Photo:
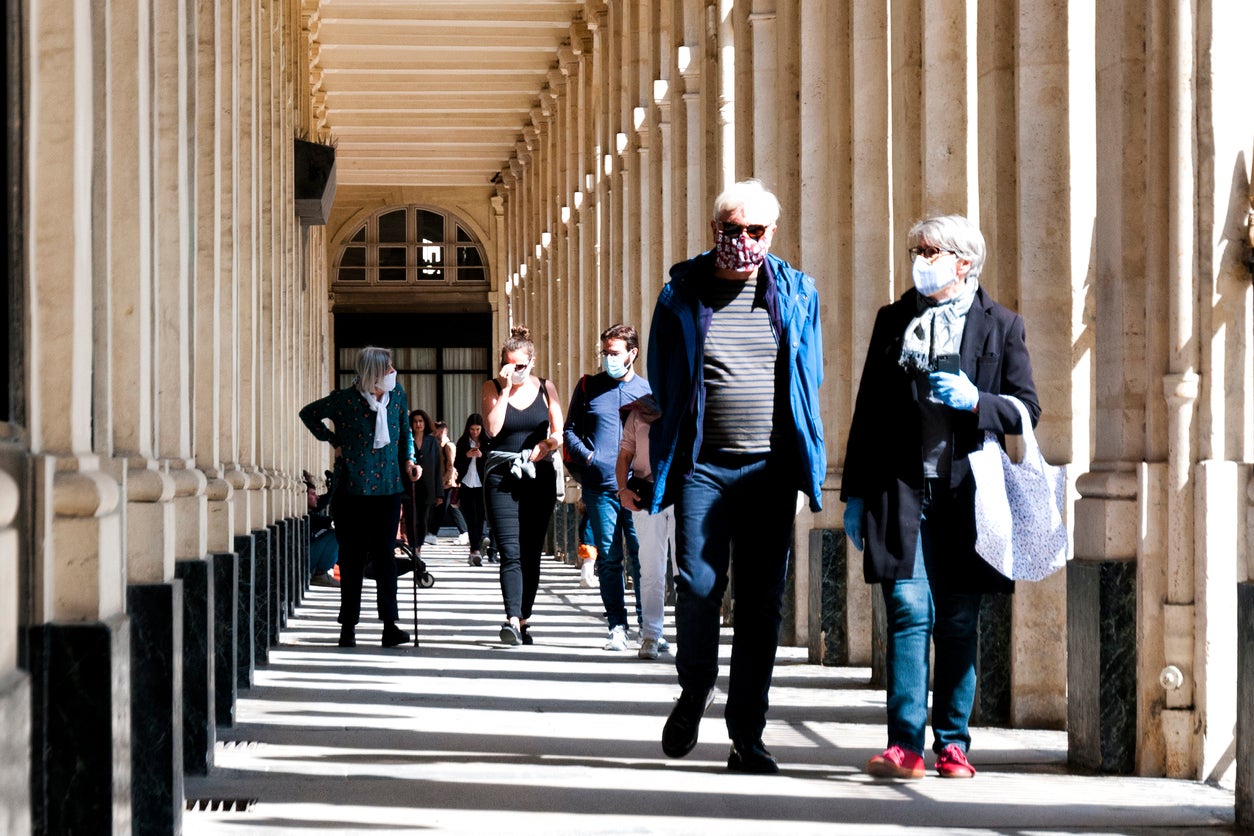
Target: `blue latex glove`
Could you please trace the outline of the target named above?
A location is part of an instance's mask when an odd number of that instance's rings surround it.
[[[934,397],[943,404],[960,411],[973,411],[978,403],[979,392],[974,383],[966,376],[965,372],[961,371],[957,374],[945,372],[933,372],[928,376]]]
[[[843,518],[846,534],[857,551],[862,551],[864,547],[863,518],[864,512],[864,503],[862,499],[857,497],[850,497],[846,503]]]

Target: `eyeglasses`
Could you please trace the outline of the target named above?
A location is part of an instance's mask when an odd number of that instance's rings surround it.
[[[921,256],[923,258],[930,261],[942,254],[957,255],[951,250],[944,249],[929,245],[911,247],[908,251],[912,260]]]
[[[733,238],[738,238],[742,233],[747,235],[754,240],[760,240],[766,232],[768,227],[760,224],[742,225],[732,222],[725,221],[721,223],[721,228],[724,235]]]

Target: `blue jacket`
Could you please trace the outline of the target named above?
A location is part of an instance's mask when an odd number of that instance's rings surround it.
[[[616,466],[625,418],[622,409],[639,398],[651,392],[649,383],[637,374],[628,381],[620,382],[603,372],[583,376],[577,384],[571,399],[564,429],[564,443],[572,459],[583,465],[578,472],[579,480],[585,488],[604,490],[612,493],[616,491]]]
[[[655,480],[653,513],[675,501],[682,481],[691,474],[701,443],[704,406],[703,346],[712,318],[712,310],[701,303],[691,283],[697,276],[710,275],[715,267],[712,250],[671,267],[671,280],[661,290],[653,315],[648,348],[648,376],[655,396],[663,411],[650,430],[650,458]],[[822,346],[817,289],[812,278],[769,253],[760,275],[766,277],[765,300],[776,336],[787,347],[788,361],[783,377],[777,376],[777,385],[787,385],[802,483],[795,486],[809,497],[812,510],[821,510],[821,487],[828,470],[818,390],[822,382]]]

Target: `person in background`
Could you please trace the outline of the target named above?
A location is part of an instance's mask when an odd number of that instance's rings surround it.
[[[484,418],[476,412],[467,417],[463,433],[455,445],[455,469],[460,479],[458,487],[458,503],[464,516],[467,536],[466,543],[469,547],[468,564],[472,566],[482,566],[481,544],[483,539],[485,517],[482,466],[484,452],[482,448]]]
[[[343,482],[335,497],[341,573],[340,647],[355,647],[355,628],[359,620],[365,563],[371,562],[375,578],[378,616],[383,623],[382,647],[394,647],[409,641],[409,636],[396,625],[398,614],[396,595],[397,577],[393,554],[405,478],[417,479],[413,439],[406,418],[408,404],[405,391],[397,382],[390,350],[367,345],[358,352],[354,384],[312,402],[300,410],[300,418],[316,438],[333,445],[339,466],[336,470]],[[334,430],[325,423],[331,420]]]
[[[674,555],[676,548],[676,537],[674,507],[669,505],[654,513],[650,511],[654,485],[649,458],[649,429],[661,414],[653,396],[643,396],[623,409],[627,414],[616,467],[617,495],[623,506],[631,512],[639,542],[640,581],[636,593],[642,609],[641,642],[637,657],[650,660],[656,659],[670,648],[663,631],[668,555]]]
[[[310,547],[309,552],[310,574],[310,586],[339,588],[341,584],[334,576],[334,568],[338,560],[338,546],[329,510],[330,490],[320,495],[313,478],[306,470],[302,473],[307,491],[307,502],[310,524]]]
[[[434,425],[434,434],[441,447],[443,467],[443,486],[434,509],[430,530],[431,536],[435,537],[446,522],[451,522],[459,532],[454,542],[458,545],[467,545],[469,541],[466,522],[459,507],[457,499],[457,490],[458,472],[456,468],[456,444],[450,439],[447,422],[437,420]]]
[[[604,650],[625,651],[628,646],[628,620],[625,602],[625,557],[635,566],[638,543],[630,512],[624,509],[618,499],[615,471],[622,434],[622,407],[651,392],[648,382],[634,373],[633,365],[639,353],[638,333],[630,324],[616,324],[601,333],[603,372],[583,376],[577,384],[571,398],[563,435],[570,459],[579,463],[577,471],[590,523],[593,545],[597,551],[596,565],[601,597],[607,617],[608,635]],[[639,580],[637,576],[633,580],[638,594]]]
[[[410,414],[410,424],[413,435],[419,474],[410,485],[410,501],[405,504],[402,533],[416,555],[420,555],[424,545],[435,541],[429,537],[429,526],[436,500],[441,494],[440,482],[443,470],[442,448],[434,434],[434,424],[425,410],[415,409]]]
[[[725,721],[732,744],[726,765],[735,772],[776,773],[779,767],[761,740],[781,622],[782,599],[799,490],[818,512],[827,467],[818,389],[824,376],[819,303],[815,280],[769,253],[780,210],[778,200],[755,179],[733,184],[716,198],[711,226],[714,248],[672,268],[655,306],[648,355],[649,379],[663,414],[650,429],[650,456],[655,485],[652,512],[674,503],[677,533],[676,667],[682,692],[664,727],[661,748],[670,757],[684,757],[697,744],[699,721],[713,698],[718,671],[721,607],[730,565],[735,576],[733,637]]]
[[[929,677],[933,678],[932,723],[936,770],[942,778],[971,778],[977,770],[966,760],[971,741],[968,724],[976,689],[977,628],[982,592],[1013,592],[1013,583],[996,572],[975,553],[974,482],[967,455],[982,446],[986,430],[1001,435],[1022,432],[1020,412],[1000,394],[1012,395],[1025,404],[1034,424],[1040,414],[1022,318],[994,301],[977,282],[986,253],[984,235],[968,218],[954,214],[921,220],[908,233],[914,287],[878,312],[867,351],[851,423],[841,487],[846,532],[855,549],[864,550],[864,577],[881,588],[887,616],[887,750],[869,760],[866,771],[876,777],[911,779],[923,778]],[[929,670],[929,643],[935,650],[935,670]]]
[[[542,547],[556,503],[556,469],[552,457],[561,447],[562,414],[553,382],[535,376],[535,348],[527,328],[515,327],[501,349],[501,368],[496,378],[484,382],[482,390],[482,411],[487,439],[487,453],[484,464],[485,504],[500,562],[500,578],[506,621],[498,631],[502,642],[508,645],[532,644],[528,627],[539,583]]]

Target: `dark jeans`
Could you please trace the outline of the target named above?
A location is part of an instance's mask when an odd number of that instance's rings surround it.
[[[460,510],[451,505],[452,488],[442,489],[441,497],[444,501],[432,507],[430,514],[429,532],[438,536],[440,530],[446,521],[451,521],[460,534],[467,532],[467,524]]]
[[[459,490],[459,503],[466,522],[466,528],[469,540],[469,551],[473,553],[479,553],[484,533],[485,512],[484,501],[484,491],[483,487],[473,488],[462,486]]]
[[[375,496],[358,496],[345,493],[337,495],[336,534],[339,544],[339,559],[341,583],[341,602],[338,620],[342,625],[353,626],[360,620],[361,598],[366,560],[371,561],[377,588],[377,609],[379,617],[384,623],[394,623],[398,616],[396,596],[397,575],[394,551],[399,520],[402,494]]]
[[[942,564],[938,551],[945,547],[934,540],[927,513],[957,513],[952,508],[935,509],[928,498],[925,502],[912,579],[882,582],[887,618],[887,692],[888,742],[922,755],[927,721],[927,696],[929,676],[929,643],[935,648],[932,719],[934,737],[933,750],[938,753],[955,743],[965,752],[970,746],[968,723],[975,695],[980,593],[939,592],[928,578],[935,578]]]
[[[690,479],[684,483],[676,508],[677,551],[676,604],[677,653],[676,666],[681,689],[703,693],[713,687],[717,678],[722,598],[728,583],[729,563],[735,577],[734,622],[725,722],[732,740],[756,741],[764,730],[769,691],[780,631],[782,599],[796,507],[796,468],[771,457],[723,457],[698,462]]]
[[[534,478],[511,476],[508,467],[495,468],[487,476],[484,492],[488,519],[500,560],[500,579],[506,616],[530,619],[538,587],[542,549],[556,501],[554,464],[550,461],[535,462],[536,474]]]

